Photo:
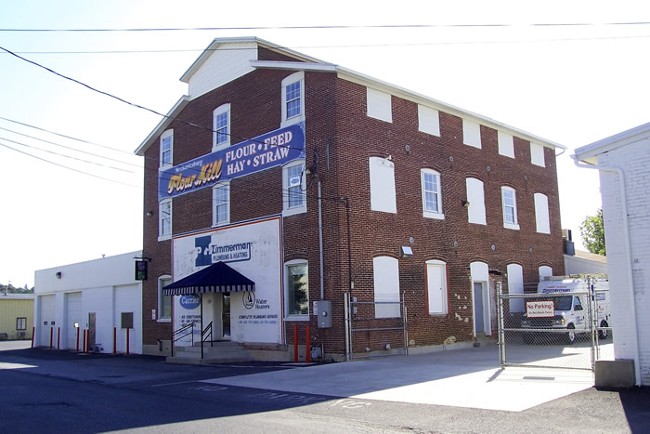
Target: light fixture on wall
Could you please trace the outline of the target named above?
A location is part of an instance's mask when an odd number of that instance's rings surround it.
[[[147,211],[146,214],[147,217],[149,217],[153,216],[153,211]]]
[[[57,273],[55,274],[57,279],[61,279],[62,278],[62,274],[59,270],[59,272],[55,272]]]
[[[411,247],[409,246],[401,246],[401,257],[411,257],[413,256],[413,252]]]
[[[469,208],[470,204],[470,202],[466,200],[461,200],[461,205],[466,208]]]

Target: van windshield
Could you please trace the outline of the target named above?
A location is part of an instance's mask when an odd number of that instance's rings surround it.
[[[570,311],[572,307],[572,301],[573,297],[571,296],[563,296],[555,299],[555,310],[566,311]]]

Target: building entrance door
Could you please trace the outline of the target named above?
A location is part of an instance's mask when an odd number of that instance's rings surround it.
[[[230,326],[230,294],[225,292],[222,296],[222,339],[226,340],[230,340],[231,333]]]

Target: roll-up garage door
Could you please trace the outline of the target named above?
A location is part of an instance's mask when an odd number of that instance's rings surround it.
[[[77,349],[77,335],[76,337],[77,330],[75,327],[75,323],[79,325],[80,329],[83,329],[82,306],[82,292],[71,293],[65,294],[65,307],[66,309],[65,322],[62,326],[62,334],[67,338],[63,345],[68,349]],[[81,341],[83,337],[80,337],[80,346],[82,345]]]
[[[39,339],[38,346],[50,346],[50,338],[51,328],[56,326],[55,322],[56,318],[55,303],[55,294],[38,296],[39,307],[40,306],[37,326],[40,330],[38,333]],[[54,339],[57,337],[53,329],[52,334]],[[55,340],[52,344],[56,345]]]

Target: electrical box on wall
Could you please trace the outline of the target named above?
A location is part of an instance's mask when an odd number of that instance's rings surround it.
[[[332,302],[328,300],[320,300],[314,302],[314,311],[318,318],[318,328],[332,328]]]

